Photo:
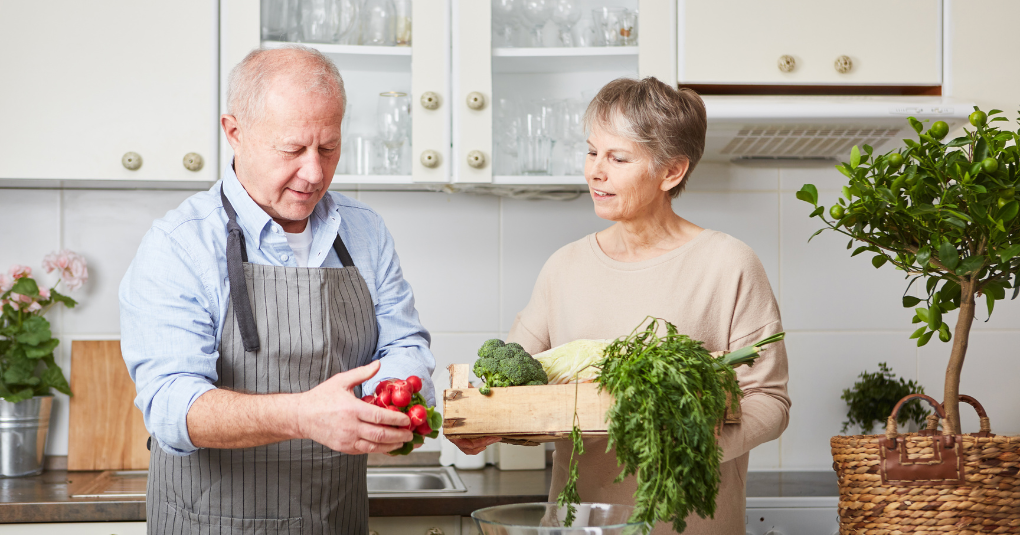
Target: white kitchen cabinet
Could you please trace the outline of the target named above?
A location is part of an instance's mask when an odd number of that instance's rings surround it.
[[[0,3],[0,19],[5,22],[0,44],[0,179],[125,180],[148,182],[171,181],[213,181],[218,173],[217,144],[217,4],[199,0],[167,2],[140,2],[128,0],[93,2],[58,0],[44,3],[7,1]],[[204,163],[198,171],[185,168],[185,158],[190,152],[199,155]],[[134,170],[127,169],[121,158],[132,152],[141,156],[141,166]]]
[[[776,0],[765,2],[758,0],[678,0],[676,20],[678,31],[678,79],[681,84],[899,85],[936,86],[942,84],[942,2],[938,0],[828,0]]]
[[[532,48],[493,48],[490,0],[414,0],[411,47],[376,47],[303,43],[327,54],[340,67],[350,102],[344,136],[348,140],[359,134],[371,135],[375,127],[376,98],[381,91],[399,91],[411,94],[412,127],[409,173],[385,176],[348,174],[340,167],[333,184],[401,184],[428,183],[530,185],[584,184],[582,174],[531,176],[494,172],[493,165],[500,138],[507,126],[494,119],[493,108],[502,100],[511,99],[517,102],[540,99],[590,98],[603,85],[616,77],[654,74],[665,80],[675,79],[675,3],[671,0],[590,0],[583,5],[587,14],[595,6],[639,8],[639,46]],[[221,89],[225,89],[226,74],[250,50],[259,46],[259,3],[240,0],[221,1]],[[438,97],[439,108],[426,109],[421,98],[429,91]],[[426,150],[438,155],[439,165],[426,168],[421,157]],[[221,139],[221,153],[229,159],[230,149]],[[261,42],[262,46],[282,46],[274,42]]]
[[[146,522],[95,522],[93,523],[35,523],[13,524],[0,524],[0,535],[50,535],[60,533],[72,533],[76,535],[146,535]]]

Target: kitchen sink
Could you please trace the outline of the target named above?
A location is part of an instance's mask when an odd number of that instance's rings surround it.
[[[450,467],[369,467],[367,477],[368,495],[466,492],[466,488],[454,469]],[[106,471],[95,478],[80,485],[71,483],[71,498],[144,498],[146,494],[147,471]]]

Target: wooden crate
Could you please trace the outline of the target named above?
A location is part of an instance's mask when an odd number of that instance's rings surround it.
[[[500,436],[505,443],[531,445],[568,438],[573,426],[575,397],[580,429],[585,436],[603,436],[607,434],[605,415],[613,403],[613,397],[606,392],[598,393],[598,385],[591,383],[493,388],[489,396],[483,395],[468,383],[469,364],[454,364],[449,367],[451,375],[451,388],[444,391],[443,434],[451,438],[473,438],[485,436]],[[739,403],[735,405],[735,410],[726,412],[725,423],[740,423]]]

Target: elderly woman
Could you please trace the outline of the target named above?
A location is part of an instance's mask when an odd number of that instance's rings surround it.
[[[728,234],[703,228],[675,213],[671,201],[682,192],[704,150],[706,114],[703,102],[693,91],[673,88],[651,77],[642,80],[618,79],[605,86],[589,105],[585,118],[589,146],[585,174],[597,216],[614,222],[613,226],[562,247],[544,264],[528,306],[518,314],[508,338],[534,354],[576,339],[609,339],[627,335],[649,315],[663,318],[679,327],[679,331],[703,342],[709,351],[733,350],[782,331],[778,307],[760,260],[748,246]],[[719,440],[723,451],[720,490],[714,519],[688,518],[687,534],[745,534],[745,478],[751,448],[779,437],[788,422],[787,365],[784,343],[769,344],[753,367],[740,367],[736,375],[743,391],[741,424],[724,426]],[[585,454],[579,457],[578,491],[583,502],[632,503],[637,481],[632,476],[617,484],[612,483],[621,470],[612,451],[606,452],[606,438],[585,438]],[[550,500],[555,501],[567,478],[571,444],[565,440],[556,444]],[[459,444],[465,451],[479,450],[489,439]],[[671,533],[670,525],[660,522],[653,533]]]

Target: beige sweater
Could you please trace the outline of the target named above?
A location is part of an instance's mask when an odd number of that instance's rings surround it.
[[[685,245],[653,259],[631,263],[613,260],[600,249],[594,234],[561,248],[547,261],[540,274],[527,307],[519,313],[507,339],[521,344],[532,354],[578,339],[611,339],[628,334],[649,315],[663,318],[676,325],[680,332],[703,342],[709,351],[734,350],[781,331],[780,313],[766,275],[756,254],[741,241],[718,231],[705,230]],[[720,491],[714,520],[691,515],[685,535],[743,535],[745,531],[745,480],[750,449],[778,437],[787,426],[790,401],[787,393],[788,369],[784,343],[769,344],[753,367],[740,367],[737,374],[743,392],[741,423],[725,426],[720,439],[723,450]],[[606,439],[585,439],[586,452],[579,460],[579,495],[584,502],[632,503],[636,482],[633,476],[616,485],[612,481],[620,472],[613,452],[606,452]],[[556,443],[550,500],[555,501],[566,480],[571,447],[568,440]],[[659,523],[653,533],[673,533],[671,525]]]

